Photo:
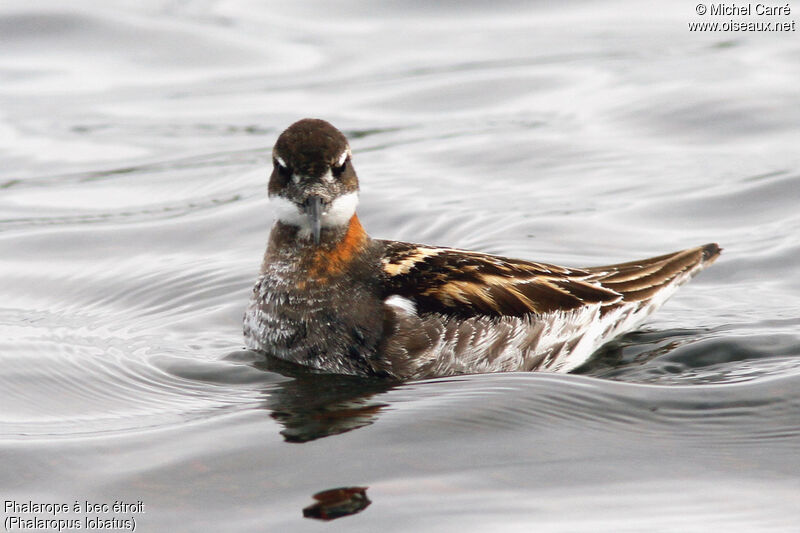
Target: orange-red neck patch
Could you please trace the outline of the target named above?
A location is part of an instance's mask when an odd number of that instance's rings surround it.
[[[329,248],[323,247],[316,251],[313,257],[309,273],[311,277],[324,278],[341,273],[350,262],[363,250],[368,238],[356,214],[350,219],[347,231],[342,239]]]

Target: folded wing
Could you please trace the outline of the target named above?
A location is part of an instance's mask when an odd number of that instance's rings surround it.
[[[414,301],[418,313],[435,312],[463,317],[476,316],[521,316],[574,310],[585,306],[598,304],[608,310],[627,303],[647,301],[662,289],[676,282],[681,283],[715,260],[721,250],[715,243],[643,260],[607,266],[575,269],[460,250],[386,241],[382,264],[386,280],[386,297],[397,295]]]

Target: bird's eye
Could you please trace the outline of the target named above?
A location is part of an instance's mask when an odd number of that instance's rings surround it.
[[[290,169],[281,158],[276,157],[272,159],[274,167],[278,170],[281,175],[285,177],[290,177],[292,173]]]
[[[333,175],[337,178],[340,177],[345,170],[349,161],[349,158],[347,158],[339,165],[335,165],[332,167],[332,171]]]

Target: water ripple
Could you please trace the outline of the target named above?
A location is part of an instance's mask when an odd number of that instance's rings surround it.
[[[800,381],[800,371],[740,384],[674,387],[608,382],[585,377],[514,374],[494,376],[475,376],[423,382],[388,393],[383,400],[402,407],[402,424],[413,424],[419,432],[427,433],[435,427],[454,436],[463,433],[501,431],[545,433],[553,430],[624,434],[681,441],[683,445],[704,446],[711,442],[727,446],[750,446],[762,439],[780,440],[785,447],[797,448],[800,424],[789,415],[800,407],[800,396],[794,391]]]

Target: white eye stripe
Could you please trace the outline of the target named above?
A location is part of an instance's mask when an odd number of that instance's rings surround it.
[[[338,158],[335,166],[340,166],[344,164],[347,158],[351,156],[351,152],[349,146]],[[275,155],[274,158],[278,165],[284,169],[288,168],[286,162],[279,156]]]
[[[336,166],[339,167],[343,165],[347,159],[351,154],[351,152],[349,146],[342,153],[337,160]]]

